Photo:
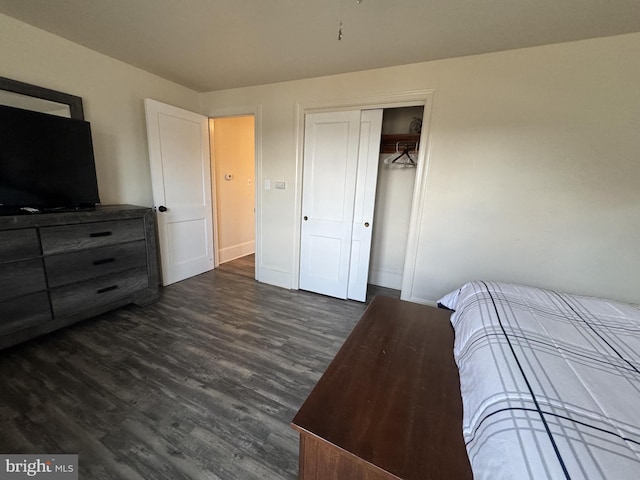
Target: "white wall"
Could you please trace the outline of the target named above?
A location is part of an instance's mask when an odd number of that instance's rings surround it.
[[[213,119],[213,137],[212,146],[215,175],[215,188],[217,216],[219,262],[223,263],[255,252],[255,187],[254,116],[240,116]],[[232,176],[230,180],[225,178],[226,173]]]
[[[85,119],[91,122],[100,197],[103,204],[126,203],[150,206],[152,201],[143,101],[145,97],[193,110],[198,108],[198,96],[196,92],[41,30],[0,14],[0,76],[83,97]]]
[[[478,278],[511,281],[640,302],[640,256],[636,245],[640,234],[640,88],[640,34],[619,36],[276,84],[201,94],[204,113],[250,106],[261,109],[261,141],[259,182],[266,179],[287,181],[287,190],[259,190],[261,263],[258,267],[259,279],[284,286],[294,285],[297,259],[297,203],[299,199],[296,157],[299,146],[296,122],[297,104],[351,102],[356,99],[435,88],[426,189],[418,222],[419,245],[413,289],[408,294],[415,301],[431,302],[466,281]]]
[[[190,90],[0,14],[0,75],[84,97],[86,117],[93,125],[99,186],[103,203],[152,204],[142,98],[147,97],[216,116],[257,112],[256,121],[260,218],[258,244],[260,280],[289,287],[296,283],[299,191],[297,105],[365,101],[370,97],[435,89],[426,190],[417,224],[419,245],[413,289],[408,293],[415,301],[432,301],[467,280],[478,278],[507,280],[640,302],[640,257],[636,246],[640,233],[640,134],[640,34],[634,34],[375,70],[285,83],[199,94]],[[264,190],[263,179],[288,182],[285,190]]]

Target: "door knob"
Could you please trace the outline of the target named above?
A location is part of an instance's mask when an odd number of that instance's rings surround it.
[[[167,207],[166,207],[162,205],[161,204],[158,208],[159,211],[162,212],[166,212],[168,210]]]
[[[305,216],[304,215],[303,220],[307,221],[309,219],[307,218],[309,217]]]
[[[370,226],[369,222],[365,222],[364,225],[364,227],[369,227]]]

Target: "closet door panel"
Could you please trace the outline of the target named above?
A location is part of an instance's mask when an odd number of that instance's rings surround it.
[[[309,162],[305,162],[305,168],[307,201],[305,205],[305,212],[311,217],[329,222],[343,222],[346,216],[350,218],[351,214],[348,204],[353,202],[352,170],[353,160],[348,157],[352,153],[349,148],[349,136],[352,125],[346,122],[337,123],[315,123],[312,138],[314,143],[310,147]]]
[[[359,301],[365,301],[366,298],[372,237],[378,170],[379,150],[382,127],[383,109],[362,110],[358,160],[354,206],[348,290],[348,298]]]
[[[300,263],[300,288],[339,298],[347,298],[351,249],[360,128],[360,110],[350,111],[310,114],[305,117],[305,134]]]

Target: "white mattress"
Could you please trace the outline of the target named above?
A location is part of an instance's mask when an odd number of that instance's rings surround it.
[[[451,318],[455,333],[454,357],[459,368],[464,412],[463,432],[475,480],[490,479],[640,479],[640,310],[637,306],[601,299],[571,295],[521,286],[488,282],[472,282],[442,298],[439,302],[455,311]]]

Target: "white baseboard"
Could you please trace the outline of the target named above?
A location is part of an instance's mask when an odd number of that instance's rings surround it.
[[[275,269],[264,267],[258,266],[257,276],[256,280],[260,282],[287,289],[292,290],[292,277],[291,273],[282,271]]]
[[[403,276],[402,273],[392,272],[388,271],[376,270],[372,269],[369,273],[368,283],[378,286],[392,289],[401,290],[402,286],[402,280]]]
[[[414,303],[422,304],[433,307],[437,307],[437,302],[432,300],[425,299],[420,297],[408,296],[406,297],[401,295],[401,300],[402,300]]]
[[[219,260],[220,264],[251,254],[255,253],[255,241],[251,241],[229,247],[223,248],[218,250]]]

